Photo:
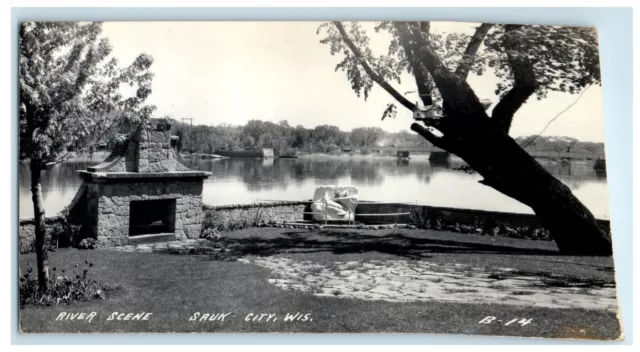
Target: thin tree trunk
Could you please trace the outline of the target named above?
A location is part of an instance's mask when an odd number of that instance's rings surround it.
[[[35,242],[37,262],[38,281],[40,293],[45,293],[49,291],[48,282],[49,284],[48,257],[46,238],[45,213],[42,193],[41,180],[41,169],[38,164],[32,161],[30,166],[31,176],[31,187],[35,225]]]

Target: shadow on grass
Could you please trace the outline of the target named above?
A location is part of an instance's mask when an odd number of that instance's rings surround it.
[[[288,231],[275,236],[262,236],[258,235],[241,237],[229,237],[222,241],[225,247],[239,257],[246,255],[268,256],[285,253],[315,253],[324,252],[336,254],[342,254],[375,252],[414,259],[422,259],[431,258],[430,253],[487,254],[546,255],[559,255],[558,251],[554,250],[535,248],[524,248],[502,244],[486,244],[469,241],[434,239],[414,237],[398,233],[373,236],[357,232],[343,231]]]

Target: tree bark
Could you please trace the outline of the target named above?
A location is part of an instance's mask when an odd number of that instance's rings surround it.
[[[512,89],[504,96],[494,108],[492,114],[492,119],[499,125],[501,129],[507,133],[509,132],[515,114],[531,95],[535,92],[536,86],[535,84],[525,84],[527,83],[520,84],[516,83]]]
[[[41,173],[42,169],[38,163],[32,160],[30,165],[31,177],[31,187],[35,225],[35,241],[37,265],[37,272],[40,294],[49,292],[49,281],[48,258],[46,238],[45,212],[41,184]]]
[[[511,69],[514,79],[513,87],[500,101],[494,108],[492,114],[492,119],[507,133],[509,132],[514,115],[535,91],[537,87],[536,77],[532,60],[525,55],[516,55],[511,52],[517,47],[517,39],[507,35],[507,38],[503,41],[503,45],[507,54],[507,60]],[[507,25],[505,28],[507,34],[522,27],[521,25]]]
[[[484,40],[487,34],[493,25],[487,23],[483,23],[477,27],[467,46],[458,66],[455,72],[455,74],[464,80],[466,80],[470,71],[480,46]]]
[[[453,140],[451,135],[435,139],[422,125],[414,124],[410,127],[435,145],[452,152],[464,160],[484,178],[481,183],[519,201],[532,208],[544,228],[548,230],[555,241],[561,253],[571,255],[610,255],[612,251],[610,239],[599,227],[593,215],[572,193],[568,187],[555,178],[527,153],[510,137],[495,124],[485,121],[457,126]],[[478,116],[479,121],[485,120]]]
[[[432,87],[430,87],[428,78],[428,74],[425,69],[419,61],[415,59],[411,48],[409,43],[405,40],[401,40],[403,48],[409,62],[412,67],[413,74],[416,84],[419,96],[425,107],[433,104],[433,99],[431,94]]]

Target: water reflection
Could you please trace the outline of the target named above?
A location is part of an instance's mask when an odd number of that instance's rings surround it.
[[[329,184],[352,185],[359,189],[361,199],[384,201],[408,201],[439,206],[461,207],[500,211],[531,212],[529,208],[477,182],[481,177],[476,174],[468,174],[454,169],[464,164],[461,160],[453,158],[445,162],[434,163],[418,156],[409,160],[381,157],[356,158],[352,157],[328,157],[289,159],[233,159],[193,160],[192,167],[200,170],[212,172],[212,176],[205,181],[203,200],[209,204],[227,204],[250,203],[258,199],[283,199],[292,200],[307,199],[312,196],[315,187]],[[594,170],[590,164],[549,164],[543,166],[571,188],[574,193],[600,218],[608,218],[608,196],[606,184],[606,173]],[[61,210],[71,201],[82,181],[75,171],[99,163],[93,162],[66,162],[42,173],[43,190],[47,214],[54,214]],[[22,164],[19,168],[19,179],[20,217],[31,217],[33,213],[30,196],[28,164]]]

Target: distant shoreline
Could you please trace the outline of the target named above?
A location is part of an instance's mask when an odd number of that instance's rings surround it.
[[[303,152],[296,155],[299,159],[311,159],[315,158],[330,159],[397,159],[397,156],[385,153],[357,153],[351,152],[329,153],[318,153],[320,152],[308,153]],[[98,151],[93,153],[83,153],[68,159],[69,162],[101,162],[109,156],[110,151]],[[564,159],[548,157],[534,157],[540,164],[558,164],[563,162],[567,162],[571,164],[594,164],[596,160],[580,159]],[[208,154],[198,153],[190,154],[184,153],[183,157],[191,158],[199,155],[201,160],[208,160],[225,159],[226,157],[220,156],[213,154]],[[422,161],[428,159],[429,153],[410,154],[410,159]],[[458,163],[465,163],[462,159],[452,154],[451,157],[451,162]]]

